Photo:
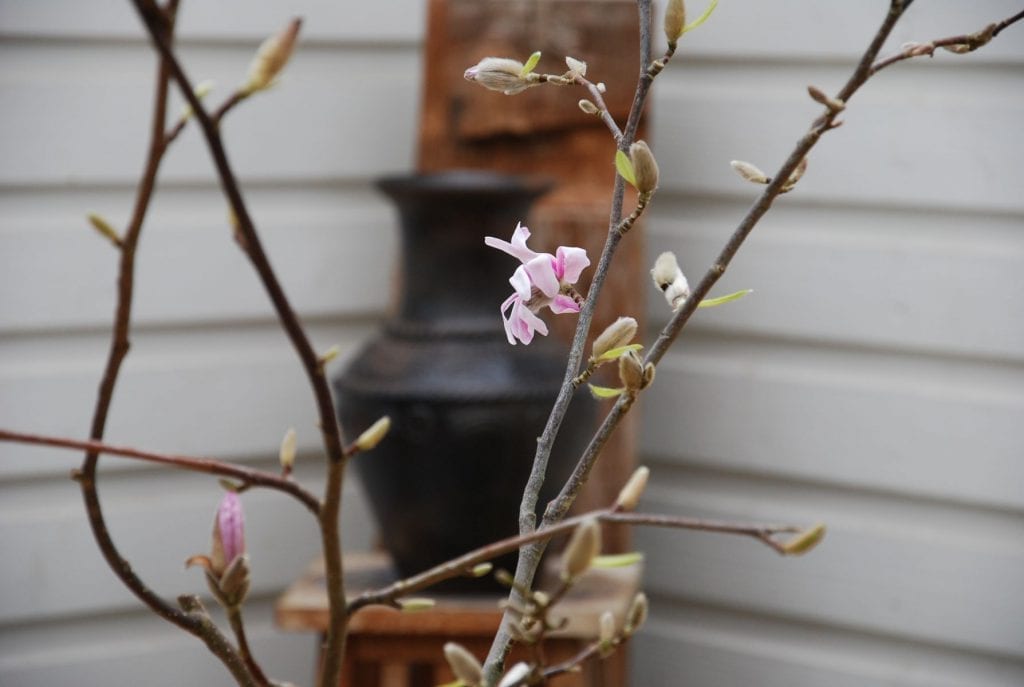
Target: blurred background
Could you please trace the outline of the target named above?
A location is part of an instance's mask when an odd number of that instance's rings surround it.
[[[703,686],[1024,685],[1024,197],[1020,171],[1024,142],[1024,27],[1016,24],[987,48],[965,57],[945,53],[893,67],[870,82],[816,149],[799,190],[778,200],[715,292],[754,288],[752,297],[698,315],[642,400],[638,457],[654,471],[643,509],[683,514],[830,525],[825,544],[804,559],[782,559],[750,541],[666,531],[637,531],[634,543],[646,553],[645,587],[653,602],[653,619],[631,646],[634,684]],[[84,438],[108,344],[117,255],[84,221],[90,211],[124,226],[144,159],[155,61],[130,3],[111,0],[0,1],[0,427]],[[347,353],[375,329],[388,301],[397,236],[394,213],[370,182],[383,174],[415,167],[426,12],[425,2],[186,2],[180,14],[180,54],[194,80],[216,79],[215,103],[240,81],[257,44],[295,14],[305,18],[300,45],[279,86],[230,113],[224,128],[229,152],[274,265],[320,351],[336,343]],[[321,470],[312,398],[258,282],[231,238],[227,213],[197,131],[191,126],[168,153],[139,253],[133,343],[106,432],[111,443],[236,460],[273,470],[284,428],[299,429],[298,478],[317,486]],[[807,84],[838,91],[889,3],[727,0],[705,26],[684,38],[676,60],[655,86],[649,124],[663,179],[646,224],[648,257],[671,248],[695,282],[758,191],[735,177],[727,162],[741,158],[773,171],[820,109],[805,93]],[[76,483],[67,478],[79,454],[4,444],[0,452],[0,685],[229,684],[229,678],[195,640],[150,615],[117,583],[92,543]],[[185,557],[205,550],[220,489],[213,480],[109,459],[102,460],[100,486],[113,534],[142,576],[166,596],[204,589],[200,573],[181,569]],[[306,512],[281,496],[255,491],[245,495],[254,572],[251,637],[270,674],[307,684],[312,678],[315,639],[272,629],[272,601],[319,550]],[[1021,10],[1014,2],[915,2],[882,54],[907,42],[969,32]],[[346,549],[366,550],[374,529],[354,479],[345,500]],[[655,331],[670,314],[645,277],[635,287],[648,290],[648,325]]]

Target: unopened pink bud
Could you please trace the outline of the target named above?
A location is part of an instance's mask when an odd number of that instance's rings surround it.
[[[216,549],[218,539],[224,558],[224,567],[228,566],[236,557],[245,553],[244,528],[244,515],[240,497],[236,492],[230,491],[224,494],[217,512],[214,537],[215,541],[214,548]]]

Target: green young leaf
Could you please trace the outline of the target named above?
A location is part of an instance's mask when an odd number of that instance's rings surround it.
[[[624,567],[636,564],[641,562],[645,559],[643,553],[636,551],[622,554],[610,555],[603,555],[595,558],[592,563],[592,568],[613,568]]]
[[[600,363],[612,361],[617,359],[622,355],[629,351],[638,351],[643,349],[643,344],[636,343],[614,348],[607,351],[595,360]]]
[[[711,0],[708,6],[702,14],[696,19],[685,26],[683,30],[683,34],[702,25],[711,15],[717,6],[719,0]]]
[[[611,388],[592,385],[588,384],[593,397],[599,400],[606,399],[615,398],[622,394],[625,390],[624,388]]]
[[[520,77],[524,77],[533,72],[539,62],[542,54],[540,51],[536,51],[528,58],[520,73]]]
[[[617,171],[626,181],[635,187],[636,183],[635,174],[632,163],[628,156],[625,152],[618,150],[615,157],[615,163]]]
[[[731,301],[737,300],[748,294],[753,292],[753,289],[746,289],[719,297],[702,300],[697,306],[700,308],[714,307]]]

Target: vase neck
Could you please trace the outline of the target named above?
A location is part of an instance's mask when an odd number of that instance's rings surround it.
[[[495,236],[507,241],[518,223],[525,220],[531,204],[541,191],[536,184],[529,185],[510,177],[478,176],[434,175],[406,178],[390,185],[385,181],[381,185],[398,207],[401,223],[401,283],[395,317],[400,325],[416,328],[500,330],[499,306],[513,292],[508,280],[517,265],[515,258],[484,244],[484,236]]]

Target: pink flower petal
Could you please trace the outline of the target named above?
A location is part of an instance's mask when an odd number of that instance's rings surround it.
[[[485,237],[485,244],[502,251],[520,260],[524,264],[538,255],[526,246],[526,242],[530,235],[529,229],[519,223],[513,234],[511,243],[505,241],[494,237]]]
[[[557,249],[556,254],[556,270],[561,281],[568,284],[574,284],[579,278],[583,270],[590,265],[590,261],[584,249],[576,247],[568,247],[562,246]]]
[[[567,295],[559,294],[554,297],[549,305],[549,307],[554,313],[559,314],[570,312],[577,313],[580,311],[580,306],[576,303],[574,299]]]
[[[554,263],[552,257],[548,254],[539,254],[535,257],[525,264],[524,267],[534,285],[546,296],[550,298],[558,294],[560,287],[559,281],[555,273]]]
[[[529,301],[532,296],[532,289],[533,283],[524,266],[519,266],[515,271],[509,281],[513,287],[517,295],[525,301]]]
[[[219,506],[217,514],[219,530],[226,565],[230,564],[235,557],[245,552],[244,531],[244,516],[240,498],[237,493],[229,491],[224,496]]]
[[[505,314],[507,309],[514,309],[518,296],[515,292],[501,305],[500,310],[504,327],[508,341],[511,345],[515,345],[516,341],[514,337],[513,328],[510,319],[510,315]]]

